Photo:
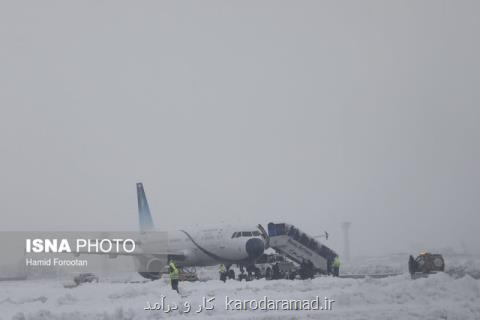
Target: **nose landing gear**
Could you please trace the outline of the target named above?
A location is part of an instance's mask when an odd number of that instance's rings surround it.
[[[244,279],[246,280],[244,281],[250,281],[254,279],[260,279],[261,277],[260,269],[258,268],[253,264],[245,267],[243,265],[239,265],[241,274],[238,276],[238,280],[241,281]],[[247,273],[245,275],[245,270],[246,268]]]
[[[235,279],[235,273],[233,269],[230,269],[231,265],[231,264],[225,266],[225,271],[220,273],[220,280],[224,281],[224,282],[228,279]]]

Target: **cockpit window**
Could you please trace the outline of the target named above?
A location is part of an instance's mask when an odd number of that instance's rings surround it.
[[[252,236],[252,232],[242,232],[242,236],[245,237],[251,237]]]
[[[252,232],[253,236],[260,236],[261,235],[259,231],[254,231]]]
[[[235,238],[237,233],[238,232],[234,232],[231,237],[231,238]]]

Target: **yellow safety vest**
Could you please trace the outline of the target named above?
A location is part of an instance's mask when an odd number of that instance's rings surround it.
[[[336,257],[335,258],[332,264],[333,267],[340,267],[340,258],[339,260],[338,256]]]
[[[169,266],[170,266],[172,270],[171,269],[169,276],[170,274],[170,279],[173,280],[178,280],[179,278],[179,272],[174,263],[170,263]]]

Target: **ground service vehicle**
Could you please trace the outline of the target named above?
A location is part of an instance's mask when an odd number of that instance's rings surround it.
[[[95,274],[91,273],[83,273],[76,276],[75,275],[74,281],[77,286],[83,283],[87,283],[96,282],[98,283],[99,279]]]
[[[409,271],[413,279],[417,276],[427,275],[431,273],[442,272],[445,270],[445,263],[442,254],[434,254],[426,252],[423,252],[414,259],[410,255],[409,263],[408,268],[409,266]]]

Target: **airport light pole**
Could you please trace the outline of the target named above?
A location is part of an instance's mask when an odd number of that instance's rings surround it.
[[[344,235],[344,250],[345,260],[348,261],[350,260],[350,253],[349,234],[349,230],[351,223],[349,222],[343,222],[341,225]]]

